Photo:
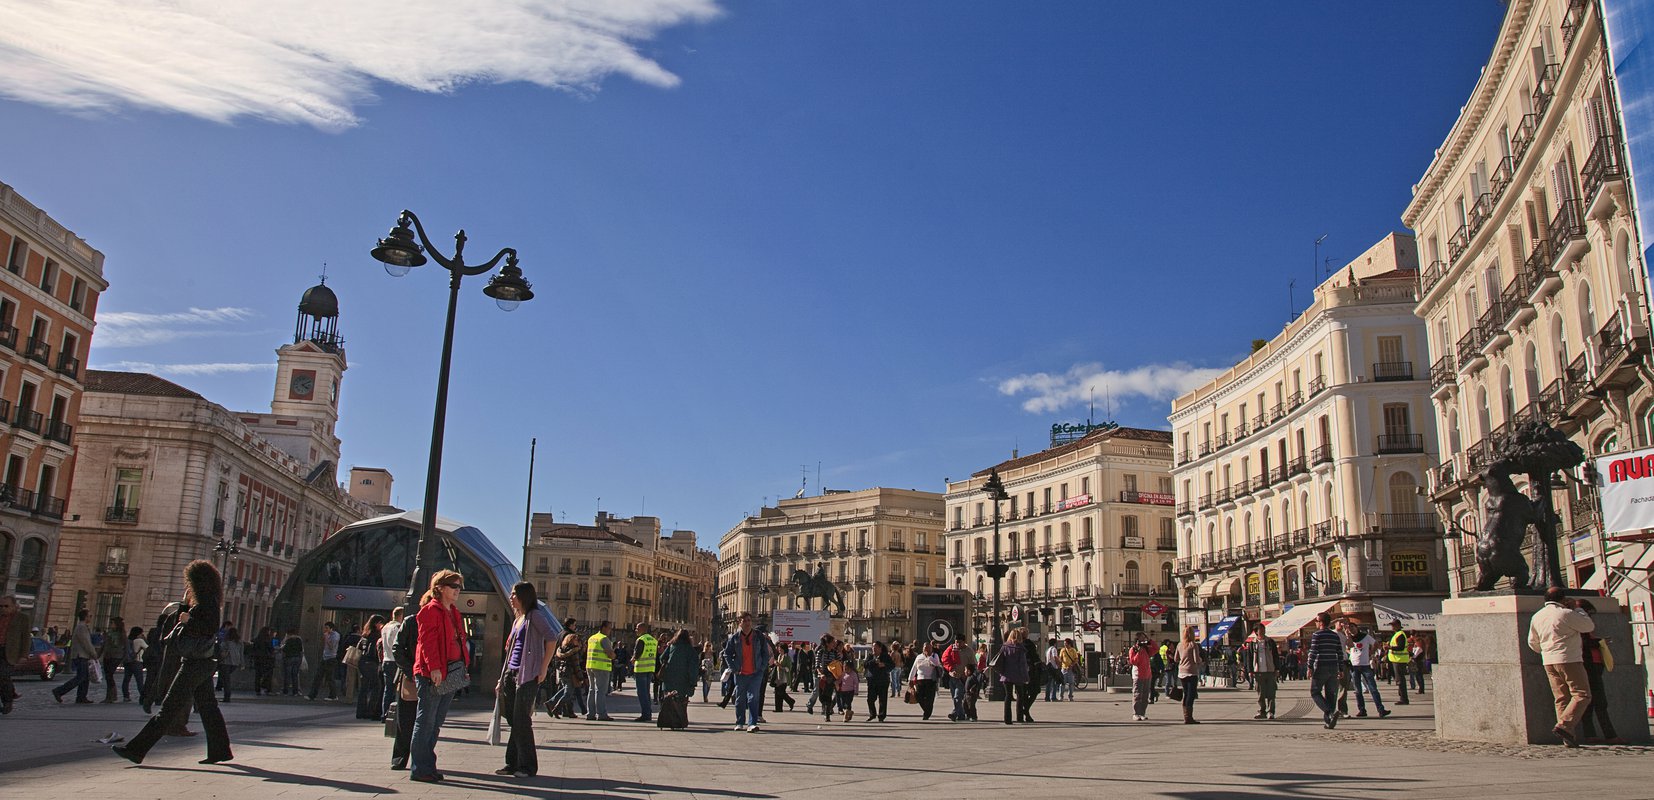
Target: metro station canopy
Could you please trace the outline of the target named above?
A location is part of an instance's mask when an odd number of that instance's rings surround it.
[[[406,590],[412,576],[422,515],[418,510],[370,518],[348,525],[329,537],[322,545],[299,560],[293,578],[283,590],[283,598],[306,585]],[[438,537],[437,558],[432,570],[455,569],[465,577],[467,592],[491,591],[504,595],[521,579],[519,570],[478,528],[440,517],[435,522]]]

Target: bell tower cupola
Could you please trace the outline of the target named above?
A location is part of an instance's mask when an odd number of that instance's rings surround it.
[[[319,283],[304,292],[299,303],[292,343],[277,348],[277,372],[271,411],[273,416],[289,420],[278,424],[290,426],[288,430],[298,433],[295,427],[307,431],[309,443],[300,448],[297,442],[285,443],[283,448],[307,464],[331,459],[336,465],[341,445],[334,431],[339,415],[339,396],[341,379],[347,367],[343,340],[338,329],[339,305],[337,295],[325,283],[325,274]]]

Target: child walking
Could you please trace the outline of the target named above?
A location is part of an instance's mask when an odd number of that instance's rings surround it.
[[[853,668],[846,668],[837,683],[836,701],[838,710],[842,712],[845,722],[853,720],[853,704],[859,688],[860,676],[857,670]]]

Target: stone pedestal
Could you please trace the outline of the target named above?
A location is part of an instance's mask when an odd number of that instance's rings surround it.
[[[1483,595],[1444,600],[1437,631],[1439,662],[1434,668],[1436,732],[1441,738],[1515,744],[1561,744],[1552,731],[1557,719],[1550,687],[1538,654],[1526,646],[1531,617],[1543,604],[1542,597],[1530,595]],[[1632,632],[1625,612],[1612,597],[1591,597],[1597,636],[1613,640],[1610,645],[1617,667],[1603,676],[1611,717],[1618,734],[1632,744],[1649,742],[1649,728],[1645,704],[1646,672],[1632,661]]]

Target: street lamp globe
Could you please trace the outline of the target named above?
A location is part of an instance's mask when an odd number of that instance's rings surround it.
[[[425,264],[427,260],[408,225],[408,217],[399,217],[397,224],[385,238],[379,239],[377,245],[371,250],[371,256],[385,265],[386,272],[393,277],[400,277],[407,274],[410,269]]]
[[[484,294],[494,299],[500,308],[505,311],[514,311],[522,302],[532,299],[534,295],[529,282],[523,278],[515,254],[511,254],[499,273],[491,278],[488,284],[483,290]]]

